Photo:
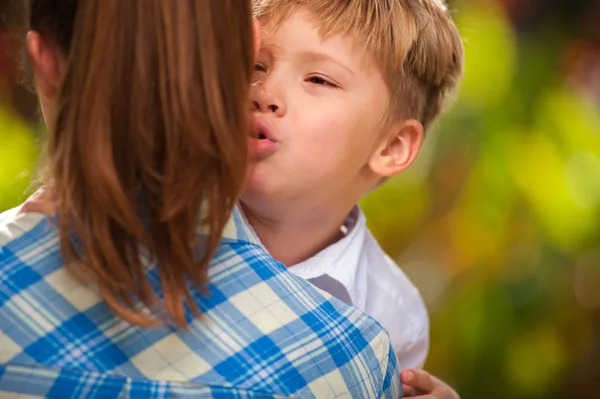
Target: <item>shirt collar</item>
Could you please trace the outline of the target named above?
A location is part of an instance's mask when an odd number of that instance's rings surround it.
[[[230,218],[224,229],[222,236],[224,240],[239,241],[244,241],[261,246],[263,246],[255,231],[250,225],[239,205],[236,205],[233,210]]]
[[[346,236],[305,261],[288,268],[290,272],[305,279],[313,281],[317,286],[320,277],[326,276],[338,282],[347,292],[353,305],[360,307],[364,303],[367,283],[365,263],[363,259],[365,248],[364,244],[366,231],[366,220],[360,208],[356,206],[349,215],[344,225],[349,229]],[[326,286],[318,286],[327,291],[330,284]]]
[[[366,221],[364,215],[358,206],[355,206],[350,213],[344,224],[347,229],[346,235],[341,239],[313,256],[305,261],[289,267],[290,271],[295,274],[306,279],[316,278],[326,274],[342,283],[348,289],[348,285],[352,285],[357,272],[364,236],[366,229]]]
[[[321,251],[305,261],[289,267],[288,271],[306,280],[316,279],[323,276],[328,276],[341,284],[347,291],[353,304],[358,306],[365,301],[364,295],[366,282],[365,267],[361,268],[366,230],[366,218],[359,207],[355,206],[350,213],[344,224],[347,231],[346,235],[340,240]],[[223,233],[223,240],[243,241],[264,247],[259,237],[248,221],[238,204],[234,209]]]

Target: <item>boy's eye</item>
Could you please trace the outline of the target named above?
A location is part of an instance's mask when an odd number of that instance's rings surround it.
[[[259,63],[257,63],[254,68],[256,72],[260,72],[265,73],[267,72],[267,70],[265,66]]]
[[[313,84],[326,86],[337,87],[335,84],[319,76],[314,76],[307,78],[306,81]]]

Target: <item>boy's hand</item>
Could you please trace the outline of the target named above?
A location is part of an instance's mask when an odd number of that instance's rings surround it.
[[[459,399],[459,397],[456,393],[450,386],[423,370],[417,369],[405,369],[401,371],[401,379],[403,386],[404,397],[411,397],[421,399]]]

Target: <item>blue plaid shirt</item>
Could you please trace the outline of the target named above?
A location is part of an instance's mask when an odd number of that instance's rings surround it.
[[[37,214],[17,215],[9,211],[0,217],[0,397],[95,398],[274,398],[290,397],[311,398],[395,398],[400,396],[399,368],[387,335],[377,323],[356,309],[330,297],[287,271],[283,265],[273,260],[256,241],[236,209],[209,269],[209,295],[193,292],[193,297],[203,314],[202,318],[192,319],[188,330],[141,328],[124,322],[109,309],[93,285],[75,281],[66,270],[60,255],[58,235],[44,216]],[[157,291],[159,282],[156,270],[150,269],[149,280]]]

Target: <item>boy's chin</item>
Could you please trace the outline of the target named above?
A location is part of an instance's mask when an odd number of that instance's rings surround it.
[[[254,166],[250,168],[242,196],[242,200],[254,201],[263,199],[267,202],[270,189],[269,191],[269,180],[263,176],[258,172],[256,167]]]
[[[290,184],[299,177],[292,173],[285,173],[288,169],[266,162],[253,163],[248,172],[245,188],[241,198],[257,204],[267,204],[278,205],[289,202],[290,198],[295,198],[302,187],[302,184]]]
[[[259,161],[257,162],[252,162],[248,169],[246,185],[246,191],[249,191],[259,193],[268,193],[270,187],[276,186],[277,177],[281,175],[282,172],[277,172],[276,168],[268,163],[263,161]]]
[[[253,173],[247,181],[241,200],[252,208],[268,208],[277,207],[286,202],[286,196],[287,188],[285,184],[285,180],[275,178],[275,176],[281,176],[281,174],[273,175],[275,174],[266,175],[258,173]]]

